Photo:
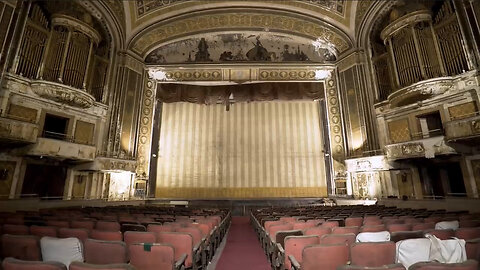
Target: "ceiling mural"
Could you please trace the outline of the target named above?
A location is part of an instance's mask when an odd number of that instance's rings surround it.
[[[265,62],[302,62],[323,63],[335,61],[336,59],[334,48],[322,47],[310,40],[286,35],[270,33],[246,32],[244,33],[228,33],[204,36],[198,36],[175,42],[165,45],[154,50],[146,56],[145,61],[148,64],[162,64],[179,63],[198,62],[202,63],[264,61]]]
[[[318,7],[331,12],[339,14],[343,16],[345,13],[345,5],[346,0],[275,0],[276,3],[281,4],[289,5],[302,4],[307,4]],[[184,2],[199,2],[195,0],[135,0],[136,10],[136,14],[138,18],[148,15],[153,12],[162,9],[170,7],[173,5],[178,4]],[[257,0],[240,0],[245,2],[249,1],[253,1],[258,2]],[[210,3],[216,1],[209,1]]]

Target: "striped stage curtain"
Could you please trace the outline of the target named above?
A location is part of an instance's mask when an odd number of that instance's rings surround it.
[[[202,105],[182,102],[163,104],[157,172],[157,183],[156,196],[166,198],[184,198],[189,199],[200,198],[264,198],[287,197],[318,197],[327,195],[322,137],[320,128],[325,128],[319,120],[318,101],[272,101],[267,102],[235,103],[227,112],[224,105]]]

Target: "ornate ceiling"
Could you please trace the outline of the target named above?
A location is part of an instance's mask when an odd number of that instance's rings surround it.
[[[228,0],[104,0],[96,3],[90,2],[91,6],[103,6],[117,22],[122,32],[122,47],[134,51],[139,57],[144,58],[154,50],[163,46],[184,40],[190,37],[204,35],[240,34],[247,32],[258,32],[257,36],[266,33],[294,36],[313,41],[320,41],[334,46],[337,54],[345,52],[354,47],[357,39],[359,30],[367,17],[372,16],[371,9],[383,1],[369,0]],[[85,3],[92,0],[78,0]]]

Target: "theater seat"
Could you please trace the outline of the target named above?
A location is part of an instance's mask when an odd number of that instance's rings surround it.
[[[311,245],[304,248],[300,257],[296,257],[292,255],[289,256],[289,260],[291,261],[292,265],[292,269],[313,270],[336,270],[338,267],[347,263],[349,259],[349,247],[344,244],[329,244],[327,245],[322,244],[318,245]]]
[[[153,232],[148,232],[130,231],[126,231],[124,234],[124,242],[126,243],[127,247],[132,244],[135,243],[155,243],[156,241],[156,234]]]
[[[399,264],[390,264],[392,265],[387,265],[379,267],[367,267],[352,265],[344,265],[338,268],[337,270],[406,270],[406,269],[403,265]]]
[[[309,228],[305,230],[304,231],[304,235],[316,235],[319,237],[324,236],[322,235],[330,234],[331,232],[331,228],[325,227],[311,227],[313,228]]]
[[[423,238],[424,236],[424,235],[423,231],[399,231],[397,232],[392,232],[390,235],[390,241],[397,242],[402,240],[419,238]]]
[[[40,237],[46,236],[53,237],[57,237],[57,229],[56,227],[48,226],[42,226],[32,225],[30,228],[30,234],[33,235]]]
[[[332,234],[344,234],[351,233],[355,234],[355,235],[359,233],[359,227],[357,226],[349,226],[347,227],[336,227],[332,229]]]
[[[355,243],[356,237],[356,235],[352,233],[348,233],[344,234],[331,234],[323,235],[320,239],[320,244],[326,244],[324,245],[331,244],[346,244],[349,246]]]
[[[57,262],[30,261],[23,260],[19,260],[11,257],[7,258],[5,258],[2,263],[2,266],[3,270],[65,270],[67,269],[65,265],[61,263]]]
[[[96,226],[95,224],[95,229],[99,230],[108,231],[120,231],[121,228],[120,223],[113,221],[97,221]]]
[[[288,257],[291,255],[295,257],[301,264],[301,257],[304,247],[311,245],[315,245],[319,244],[319,240],[318,236],[289,236],[285,238],[284,249],[281,247],[279,247],[279,256],[277,256],[277,267],[280,269],[291,269],[291,263]]]
[[[455,231],[455,237],[459,238],[460,239],[470,240],[473,239],[480,238],[480,227],[475,227],[473,228],[459,228],[459,229]]]
[[[25,225],[9,224],[5,224],[2,229],[3,233],[3,234],[20,235],[28,235],[29,233],[29,227]]]
[[[446,240],[451,238],[455,236],[455,231],[451,230],[428,230],[423,232],[426,234],[428,234],[426,233],[433,235],[442,240]]]
[[[16,235],[4,234],[1,238],[3,257],[11,257],[22,260],[34,261],[38,261],[42,260],[41,251],[39,243],[39,239],[37,236],[29,235]]]
[[[477,270],[478,268],[478,262],[474,260],[468,260],[462,263],[446,264],[435,262],[421,262],[414,264],[408,268],[410,269],[408,270],[455,270],[453,269],[460,270]]]
[[[394,242],[388,241],[390,242],[370,242],[356,243],[352,244],[351,249],[351,263],[354,265],[372,267],[378,267],[395,263],[396,247]]]
[[[122,241],[123,239],[122,233],[119,231],[107,231],[99,230],[95,229],[97,230],[92,230],[90,237],[93,239],[111,241]]]
[[[72,228],[81,228],[86,229],[90,231],[94,229],[95,225],[95,222],[92,220],[73,220],[75,221],[71,221],[70,226]]]
[[[185,260],[185,268],[189,268],[193,266],[193,239],[191,235],[187,233],[173,232],[163,232],[157,234],[157,242],[170,245],[174,248],[175,252],[175,260],[178,261],[180,260],[182,255],[186,254],[187,256]]]
[[[130,263],[131,265],[140,270],[149,270],[170,269],[174,269],[178,270],[183,269],[184,263],[187,256],[185,253],[177,255],[175,253],[174,247],[169,244],[164,244],[154,243],[152,244],[140,243],[129,245]],[[180,259],[175,260],[176,256]]]
[[[127,246],[124,242],[118,241],[108,241],[91,239],[87,239],[84,243],[84,256],[85,262],[93,264],[111,264],[124,263],[128,262]]]
[[[69,267],[69,270],[93,270],[97,269],[112,270],[136,270],[134,266],[124,263],[126,264],[105,264],[101,265],[97,264],[92,264],[80,262],[72,262]]]
[[[359,227],[363,225],[363,218],[361,217],[349,217],[345,219],[345,226],[348,227],[353,226],[357,226]]]
[[[58,231],[58,238],[68,238],[73,237],[77,238],[81,241],[83,242],[87,239],[89,238],[89,232],[87,229],[81,228],[59,228]]]

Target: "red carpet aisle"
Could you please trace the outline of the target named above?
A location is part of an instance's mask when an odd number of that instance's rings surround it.
[[[249,217],[233,217],[231,226],[228,233],[226,245],[216,266],[216,270],[267,270],[271,269],[267,259],[252,227],[251,228]]]

